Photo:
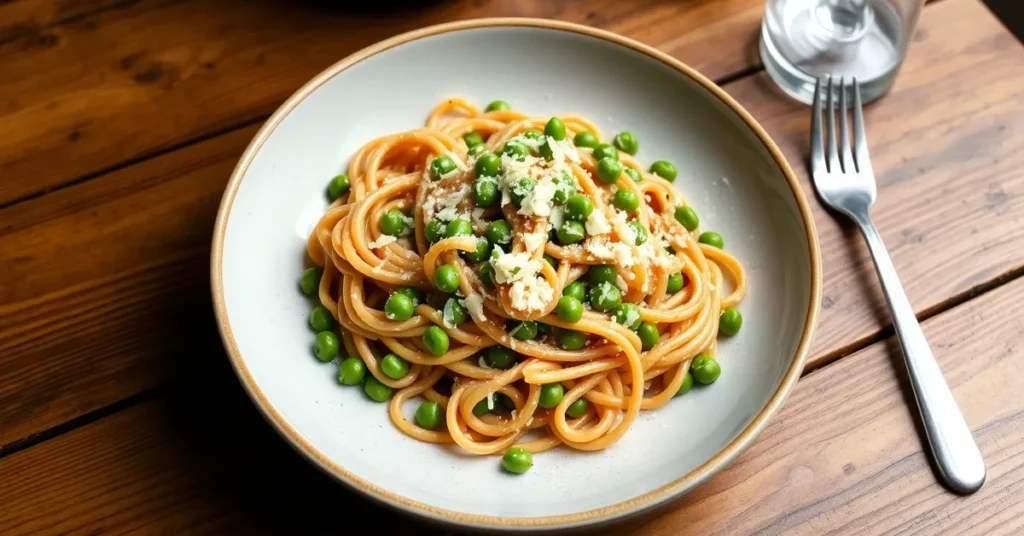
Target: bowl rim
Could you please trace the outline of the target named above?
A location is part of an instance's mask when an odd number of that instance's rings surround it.
[[[218,209],[211,250],[211,289],[215,315],[222,341],[233,368],[243,387],[264,417],[291,446],[330,476],[367,497],[402,511],[446,524],[495,530],[547,530],[580,527],[606,523],[649,510],[682,496],[720,471],[751,445],[783,403],[800,377],[805,364],[820,307],[822,282],[820,248],[810,206],[793,171],[781,151],[760,124],[739,104],[716,84],[686,64],[652,47],[611,32],[574,23],[542,19],[503,17],[467,20],[433,25],[401,34],[361,49],[325,69],[290,96],[267,120],[244,151],[230,177]],[[429,37],[452,32],[493,27],[523,27],[580,34],[629,48],[652,58],[690,78],[729,108],[750,128],[772,157],[789,185],[805,228],[810,260],[811,286],[803,331],[793,359],[771,398],[744,429],[714,456],[681,478],[640,495],[608,506],[570,514],[524,518],[470,514],[425,504],[400,495],[350,473],[299,434],[258,388],[241,355],[228,319],[223,287],[223,249],[228,219],[238,189],[252,161],[272,132],[304,99],[337,74],[358,63],[395,47]]]

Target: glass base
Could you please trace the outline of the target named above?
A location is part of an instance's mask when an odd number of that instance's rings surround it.
[[[905,49],[901,45],[903,38],[899,31],[899,21],[894,10],[878,0],[868,0],[866,9],[860,17],[853,18],[837,12],[831,3],[819,3],[790,0],[777,0],[775,10],[769,9],[761,30],[760,55],[764,66],[770,77],[785,93],[804,103],[811,103],[816,80],[830,75],[836,78],[843,77],[848,83],[855,77],[860,85],[863,101],[869,102],[884,95],[893,83]]]

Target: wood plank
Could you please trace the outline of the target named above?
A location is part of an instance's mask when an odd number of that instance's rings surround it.
[[[753,447],[728,469],[659,517],[647,517],[608,533],[650,536],[694,534],[950,533],[986,535],[1019,533],[1024,527],[1024,400],[1019,394],[1024,377],[1024,285],[1024,278],[931,319],[924,327],[939,353],[943,370],[988,462],[988,481],[979,493],[960,498],[939,487],[924,451],[910,406],[910,390],[896,346],[881,342],[802,379],[785,407]],[[271,532],[283,526],[301,532],[336,529],[346,512],[367,512],[385,534],[413,528],[402,517],[375,510],[308,467],[271,432],[242,393],[223,359],[197,361],[193,374],[166,398],[148,402],[0,460],[0,504],[0,534],[145,530],[149,532]],[[328,501],[342,512],[324,506]]]
[[[250,127],[34,200],[0,211],[0,320],[0,378],[0,446],[147,389],[186,372],[189,358],[199,348],[219,350],[220,344],[210,307],[208,266],[210,233],[223,189],[239,155],[257,129]]]
[[[717,79],[756,65],[754,44],[764,0],[715,0],[619,2],[603,0],[597,2],[492,0],[443,2],[399,13],[350,13],[323,3],[224,0],[213,5],[201,0],[156,0],[78,20],[46,31],[46,38],[27,38],[0,45],[0,72],[5,73],[0,95],[0,183],[0,206],[36,194],[121,163],[265,116],[316,73],[354,51],[401,32],[440,22],[488,16],[527,16],[562,19],[616,31],[665,50]]]
[[[111,8],[127,6],[136,0],[8,0],[0,3],[0,44],[36,33],[35,39],[47,39],[46,34],[43,30],[52,25],[59,24]]]
[[[0,441],[1,447],[190,372],[188,359],[200,345],[218,346],[215,330],[208,311],[207,263],[210,231],[222,187],[255,128],[248,127],[0,211],[0,315]],[[912,298],[919,308],[935,307],[948,297],[1021,266],[1021,226],[1015,223],[1024,213],[1019,196],[1024,139],[1015,129],[1024,113],[1024,63],[1016,62],[1021,50],[1002,47],[1001,30],[973,0],[949,0],[926,9],[922,37],[897,92],[869,110],[875,157],[882,182],[878,215]],[[818,364],[852,340],[876,335],[886,317],[860,239],[819,210],[816,214],[823,247],[827,298],[811,363]],[[806,114],[770,93],[758,99],[758,81],[741,81],[728,86],[769,127],[797,165],[804,145],[796,141],[806,136]],[[968,91],[993,68],[1004,80],[991,84],[984,104],[966,103],[969,109],[933,103],[924,114],[906,104],[927,99],[931,92]],[[920,177],[899,155],[922,151],[943,164]],[[891,239],[906,229],[929,237],[926,245]],[[902,226],[897,211],[912,215],[911,226]],[[930,61],[942,53],[968,60]],[[172,321],[186,321],[187,330],[174,330]],[[63,357],[71,352],[77,366],[68,367]],[[932,10],[940,8],[953,17],[931,16]],[[962,144],[972,147],[951,155],[943,155]],[[953,32],[962,20],[969,30]]]
[[[926,7],[908,59],[891,94],[865,109],[871,155],[878,182],[878,197],[872,212],[913,305],[919,313],[942,309],[948,299],[1024,269],[1024,177],[1019,171],[1024,163],[1024,94],[1019,87],[1024,78],[1024,48],[978,0],[947,0]],[[814,214],[824,259],[823,305],[809,367],[819,366],[842,354],[851,343],[869,340],[891,323],[866,245],[853,225],[813,202]],[[764,73],[730,84],[727,89],[760,120],[797,171],[807,195],[815,195],[807,170],[810,116],[808,108],[780,97]]]
[[[897,344],[892,340],[869,347],[802,379],[784,408],[752,448],[731,467],[684,500],[668,514],[632,525],[636,535],[733,534],[974,534],[978,535],[1019,534],[1024,530],[1024,401],[1018,387],[1024,383],[1024,355],[1018,348],[1024,341],[1024,321],[1012,311],[1024,312],[1024,279],[1020,279],[927,321],[923,327],[939,354],[940,365],[985,457],[988,473],[986,483],[978,493],[963,498],[947,491],[937,483],[916,418],[911,389]]]

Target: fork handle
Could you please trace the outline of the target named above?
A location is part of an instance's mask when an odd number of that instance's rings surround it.
[[[930,446],[941,476],[952,491],[962,494],[973,493],[981,487],[986,477],[986,469],[980,452],[934,357],[911,305],[900,282],[895,268],[879,233],[868,215],[864,214],[855,218],[867,242],[890,309],[896,332],[909,373],[913,391]]]

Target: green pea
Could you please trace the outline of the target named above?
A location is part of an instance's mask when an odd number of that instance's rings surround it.
[[[684,281],[683,276],[680,271],[669,276],[666,290],[670,293],[674,293],[678,292],[682,289],[684,285]]]
[[[586,345],[587,337],[585,333],[575,330],[563,329],[558,332],[557,337],[559,345],[562,349],[569,350],[577,350],[581,349]]]
[[[522,321],[513,323],[509,332],[515,339],[524,341],[535,339],[538,333],[537,323],[533,321]]]
[[[425,303],[425,299],[423,291],[415,288],[409,287],[404,287],[395,291],[396,293],[405,295],[409,297],[412,301],[414,306],[419,305]]]
[[[558,260],[552,256],[544,253],[543,257],[545,261],[546,262],[553,268],[557,270],[558,266]]]
[[[384,305],[385,316],[388,320],[401,321],[407,320],[411,318],[413,314],[415,305],[412,299],[408,295],[397,292],[390,295]]]
[[[501,165],[501,160],[497,155],[488,152],[479,155],[474,165],[474,170],[477,177],[494,177],[498,175]]]
[[[429,167],[432,178],[436,180],[441,178],[456,170],[456,166],[452,158],[446,154],[433,159]]]
[[[340,346],[338,337],[332,331],[321,331],[316,336],[314,350],[316,357],[323,362],[330,362],[338,355]]]
[[[719,328],[721,333],[728,336],[732,336],[738,333],[742,325],[743,319],[739,310],[733,307],[729,307],[722,310],[720,314],[720,319]]]
[[[382,383],[373,376],[368,376],[363,386],[364,392],[369,398],[377,402],[386,402],[392,395],[392,388]]]
[[[394,209],[389,209],[382,215],[380,224],[382,232],[387,235],[398,236],[404,233],[407,228],[406,216],[400,210]]]
[[[581,302],[586,298],[586,290],[584,284],[579,281],[574,281],[565,287],[562,292],[563,297],[567,296],[572,297]]]
[[[621,292],[614,284],[603,282],[591,288],[589,295],[589,301],[593,309],[603,312],[608,312],[613,310],[621,304]]]
[[[530,155],[530,149],[522,142],[515,140],[511,140],[506,143],[502,149],[502,154],[507,156],[516,160],[523,160]]]
[[[613,206],[618,209],[630,214],[636,211],[639,207],[640,202],[638,197],[635,192],[627,189],[618,189],[613,196]]]
[[[569,245],[577,243],[585,239],[585,227],[580,221],[564,221],[562,225],[557,231],[556,235],[561,245]]]
[[[452,293],[459,289],[460,275],[457,268],[453,265],[449,264],[439,266],[435,273],[435,286],[443,292]]]
[[[551,325],[539,322],[538,321],[537,326],[539,336],[544,337],[550,335],[554,329]]]
[[[489,287],[493,287],[495,283],[495,278],[494,280],[495,272],[493,266],[488,262],[481,265],[479,269],[479,277],[482,282]]]
[[[509,194],[512,202],[517,206],[521,206],[527,196],[536,188],[537,182],[535,179],[528,177],[522,177],[515,182],[509,190]]]
[[[445,228],[445,223],[438,219],[434,219],[427,223],[424,229],[424,234],[427,241],[432,244],[444,238]]]
[[[360,358],[354,357],[349,357],[342,361],[339,366],[338,377],[340,383],[350,386],[357,385],[363,381],[366,373],[366,368],[364,363]]]
[[[642,350],[646,351],[651,349],[658,343],[660,336],[657,328],[655,324],[644,322],[637,328],[637,332],[642,344]]]
[[[319,286],[319,283],[322,276],[322,271],[318,268],[308,268],[303,273],[300,279],[300,288],[303,293],[308,296],[312,296]]]
[[[619,158],[618,150],[611,144],[599,144],[594,148],[593,153],[594,158],[599,161],[605,158],[610,158],[617,161]]]
[[[718,362],[710,356],[700,355],[691,362],[690,371],[697,382],[704,385],[708,385],[716,381],[719,377],[721,373],[721,368]]]
[[[721,235],[712,231],[707,231],[700,234],[698,238],[698,242],[712,246],[720,249],[724,248],[724,241]]]
[[[485,362],[489,367],[497,369],[506,370],[516,365],[518,361],[516,353],[506,347],[500,346],[494,346],[487,349],[485,356]]]
[[[480,134],[474,131],[472,131],[465,134],[463,138],[467,146],[470,147],[483,144],[484,140]]]
[[[570,404],[566,410],[566,415],[571,418],[580,418],[586,413],[589,407],[589,402],[584,398],[580,398]]]
[[[473,201],[479,207],[490,207],[497,203],[500,197],[497,181],[490,177],[481,177],[474,182],[472,192]]]
[[[311,327],[318,332],[329,330],[334,326],[335,320],[329,311],[323,305],[317,305],[311,310],[309,317],[309,322]]]
[[[564,388],[561,383],[554,383],[550,384],[546,384],[542,386],[538,404],[543,408],[548,409],[555,408],[562,399],[564,395]]]
[[[505,220],[496,220],[489,223],[486,229],[486,235],[488,240],[494,244],[509,244],[512,240],[512,230],[510,224]]]
[[[489,398],[485,397],[476,404],[473,409],[473,414],[479,417],[490,412],[490,407],[489,409],[488,402]]]
[[[449,298],[445,303],[443,309],[443,318],[450,321],[453,326],[457,326],[467,321],[468,317],[468,312],[459,300],[455,298]]]
[[[641,313],[640,309],[637,305],[630,303],[624,303],[619,305],[614,309],[613,318],[615,322],[632,330],[637,329],[641,324]]]
[[[564,123],[559,117],[552,117],[547,123],[544,130],[545,135],[560,141],[565,139],[566,135],[566,131]]]
[[[570,220],[581,221],[587,220],[593,211],[593,203],[587,196],[580,194],[576,194],[569,197],[566,203],[566,207],[567,215]]]
[[[441,424],[443,412],[439,402],[428,401],[421,404],[416,411],[415,418],[417,425],[424,429],[433,430],[438,428]]]
[[[516,447],[512,447],[505,452],[502,458],[502,467],[507,471],[514,474],[522,474],[529,470],[533,464],[533,458],[531,453],[522,448]]]
[[[694,378],[693,374],[689,371],[687,371],[683,381],[679,389],[675,395],[676,397],[684,394],[689,391],[692,387],[694,383]]]
[[[477,156],[485,152],[486,152],[486,146],[483,144],[473,145],[468,147],[467,154],[469,156]]]
[[[676,178],[677,174],[676,166],[670,162],[664,160],[660,160],[652,163],[649,169],[651,173],[659,176],[673,183]]]
[[[679,205],[674,208],[674,218],[689,231],[695,230],[699,225],[699,219],[692,207]]]
[[[331,201],[334,201],[343,195],[349,192],[350,188],[350,181],[347,174],[339,174],[332,178],[328,185],[328,196]]]
[[[576,184],[573,176],[568,173],[563,173],[556,181],[556,189],[551,200],[558,205],[564,203],[576,192]]]
[[[533,140],[539,140],[545,136],[537,129],[529,129],[524,132],[523,135],[525,138]]]
[[[448,223],[445,230],[445,236],[449,238],[459,236],[469,236],[473,234],[472,224],[466,219],[462,218],[458,218]]]
[[[577,147],[582,147],[595,148],[599,142],[595,134],[588,131],[584,131],[576,134],[574,138],[574,145]]]
[[[507,111],[511,109],[510,103],[502,100],[495,100],[490,102],[485,109],[485,112],[500,111]]]
[[[397,380],[402,378],[408,373],[409,367],[408,362],[394,354],[387,354],[381,362],[381,369],[384,374],[390,378]]]
[[[602,283],[609,283],[614,285],[617,280],[617,273],[615,267],[611,265],[594,265],[589,268],[587,275],[589,283],[593,286]]]
[[[583,306],[580,300],[574,297],[568,296],[562,296],[559,300],[556,306],[556,314],[564,321],[573,323],[577,322],[582,318]]]
[[[635,182],[641,182],[643,178],[640,172],[634,168],[626,166],[623,171]]]
[[[613,140],[614,145],[620,150],[634,156],[639,148],[639,143],[635,135],[628,131],[623,131],[616,135]]]
[[[611,184],[615,183],[623,172],[623,165],[616,159],[609,157],[605,157],[598,161],[597,170],[597,175],[598,179],[607,184]]]
[[[492,249],[490,242],[486,239],[482,237],[478,239],[476,250],[472,252],[464,252],[463,255],[466,260],[472,263],[477,263],[486,260],[490,257]]]
[[[649,239],[649,233],[639,220],[630,220],[627,225],[633,230],[635,236],[634,243],[638,246],[643,244]]]
[[[439,356],[443,355],[448,351],[450,342],[448,334],[442,329],[436,325],[432,325],[427,328],[423,335],[423,342],[428,351],[435,356]]]

